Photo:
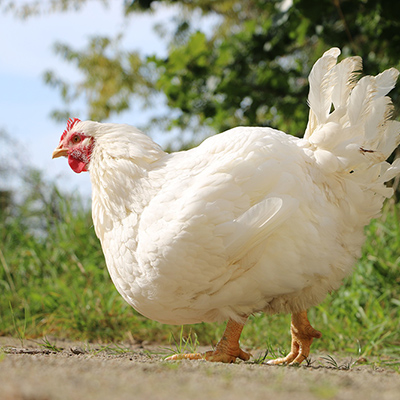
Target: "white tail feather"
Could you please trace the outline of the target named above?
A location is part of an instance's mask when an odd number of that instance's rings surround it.
[[[379,145],[379,149],[383,154],[387,159],[393,151],[400,145],[400,122],[396,121],[388,121],[386,129]]]
[[[395,85],[399,72],[393,68],[386,70],[375,77],[365,76],[356,83],[356,77],[361,70],[362,64],[361,58],[357,57],[348,58],[336,65],[336,59],[340,53],[339,49],[334,48],[324,54],[315,64],[309,76],[310,92],[308,100],[310,108],[310,117],[304,137],[315,147],[315,161],[329,172],[336,172],[349,174],[348,179],[367,184],[368,180],[372,180],[371,185],[378,191],[378,179],[382,187],[382,176],[390,177],[399,172],[399,161],[390,169],[385,161],[400,143],[400,123],[390,120],[393,108],[390,97],[385,97]],[[338,162],[333,162],[333,157],[337,158]],[[330,152],[332,156],[328,157],[326,152]],[[384,169],[391,172],[383,173]],[[376,165],[377,169],[371,167]]]
[[[355,79],[360,72],[362,68],[362,59],[359,57],[351,57],[344,60],[335,66],[332,71],[336,77],[336,82],[333,88],[332,95],[332,102],[334,106],[335,110],[346,107],[350,91],[356,83]]]
[[[376,82],[377,86],[377,96],[381,97],[382,96],[386,96],[394,87],[398,77],[399,73],[399,71],[394,68],[389,68],[391,69],[386,70],[375,77]]]
[[[368,147],[371,148],[376,147],[376,143],[379,138],[383,134],[382,130],[385,130],[386,126],[380,122],[387,120],[391,113],[392,108],[391,105],[391,99],[385,96],[376,99],[373,103],[373,108],[370,113],[367,117],[365,127],[365,142],[368,143]]]
[[[311,126],[307,128],[305,137],[307,137],[307,131],[308,131],[316,127],[317,125],[325,123],[328,117],[331,105],[331,93],[334,87],[330,81],[329,71],[336,65],[337,58],[340,54],[340,50],[337,48],[332,48],[323,55],[314,65],[309,75],[310,89],[308,100],[310,108],[310,113],[309,122],[311,122]]]
[[[372,100],[376,92],[376,88],[375,79],[370,76],[365,76],[360,80],[351,92],[349,100],[348,111],[348,115],[351,126],[355,126],[363,122],[370,110],[372,106]]]

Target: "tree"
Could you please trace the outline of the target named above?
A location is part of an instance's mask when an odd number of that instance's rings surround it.
[[[172,45],[167,59],[153,58],[159,71],[157,87],[167,95],[169,107],[180,109],[179,116],[172,123],[184,129],[194,117],[199,124],[206,124],[218,131],[240,124],[272,126],[300,136],[304,131],[308,113],[305,100],[309,89],[306,78],[313,63],[327,49],[333,46],[339,46],[346,55],[356,54],[362,56],[368,73],[376,74],[385,68],[399,65],[397,50],[400,43],[399,27],[400,4],[387,1],[303,0],[285,1],[269,1],[255,0],[246,2],[222,2],[231,4],[230,11],[224,11],[220,2],[206,1],[195,2],[206,12],[215,12],[221,15],[223,22],[208,39],[203,32],[190,32],[190,22],[180,24],[186,29],[185,38]]]
[[[84,96],[89,104],[89,118],[103,120],[130,107],[135,95],[150,102],[152,93],[161,92],[166,96],[168,106],[175,112],[155,120],[165,122],[164,129],[176,128],[193,133],[193,140],[200,127],[205,127],[214,133],[239,125],[271,126],[296,135],[303,135],[308,113],[306,101],[308,89],[307,76],[313,63],[327,49],[333,46],[340,46],[345,56],[358,54],[362,57],[368,74],[375,74],[388,67],[399,67],[398,52],[400,45],[400,3],[389,0],[213,0],[135,0],[125,2],[126,16],[139,12],[150,12],[161,3],[166,6],[179,6],[181,11],[173,39],[169,44],[169,52],[166,58],[155,56],[142,58],[134,52],[119,48],[119,38],[94,38],[85,49],[75,50],[59,43],[55,50],[68,62],[73,62],[84,75],[82,82],[70,85],[50,71],[46,75],[47,82],[58,87],[64,99],[70,105],[78,96]],[[209,31],[194,30],[191,16],[196,9],[206,16],[218,16],[220,23]],[[57,0],[66,7],[82,3],[86,0]],[[393,94],[395,105],[399,104],[399,95]],[[54,115],[65,117],[65,113],[58,112]]]
[[[81,96],[85,96],[90,112],[90,118],[96,120],[104,120],[112,114],[123,111],[130,107],[130,99],[134,94],[141,98],[147,98],[151,91],[152,85],[150,80],[145,76],[148,68],[136,52],[125,52],[120,49],[119,44],[121,37],[113,39],[102,37],[96,37],[91,39],[87,47],[83,50],[74,50],[64,44],[56,44],[55,49],[67,62],[74,62],[83,75],[83,80],[77,84],[73,85],[58,77],[51,71],[47,71],[44,76],[47,83],[59,89],[66,104],[68,105]],[[70,113],[67,109],[63,111],[53,111],[53,117],[60,119],[69,119]]]

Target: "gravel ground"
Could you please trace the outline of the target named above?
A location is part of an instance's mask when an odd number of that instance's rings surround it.
[[[312,399],[365,400],[400,400],[400,360],[387,360],[384,368],[373,362],[363,363],[343,359],[337,362],[339,367],[331,367],[325,358],[313,356],[314,360],[311,366],[292,367],[272,366],[247,362],[232,364],[211,363],[203,361],[189,361],[169,362],[163,361],[162,347],[153,345],[145,346],[137,345],[111,346],[107,348],[92,344],[51,340],[51,344],[60,347],[59,351],[54,351],[43,345],[43,340],[21,342],[13,338],[0,337],[0,400],[104,399],[191,399],[264,399],[279,400],[283,399],[306,400]]]

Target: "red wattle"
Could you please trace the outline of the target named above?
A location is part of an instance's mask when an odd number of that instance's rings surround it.
[[[79,173],[86,171],[87,171],[86,166],[86,164],[82,161],[78,160],[70,155],[68,157],[68,162],[71,168],[74,172]]]

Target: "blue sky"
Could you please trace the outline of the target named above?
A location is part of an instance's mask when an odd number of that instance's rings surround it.
[[[69,167],[65,159],[50,160],[52,151],[57,145],[66,124],[56,122],[49,117],[51,111],[63,105],[57,90],[44,84],[43,77],[44,71],[50,69],[56,71],[59,76],[73,80],[79,76],[77,70],[72,66],[65,63],[53,52],[53,44],[58,41],[69,44],[75,48],[86,46],[88,37],[98,34],[114,36],[123,30],[130,49],[137,50],[144,54],[162,54],[166,52],[166,41],[161,39],[153,30],[154,24],[170,21],[176,10],[159,7],[153,15],[142,14],[133,16],[124,20],[122,7],[123,1],[110,1],[110,6],[106,8],[96,1],[89,2],[80,12],[56,13],[33,17],[26,20],[17,19],[10,14],[0,14],[0,129],[4,131],[19,143],[18,152],[21,158],[32,165],[43,170],[46,176],[57,181],[58,185],[67,190],[77,189],[85,195],[90,193],[90,182],[88,174],[75,174]],[[128,112],[113,118],[113,122],[122,122],[138,126],[146,124],[151,114]],[[154,110],[163,105],[155,103]],[[86,118],[85,114],[77,117]]]

